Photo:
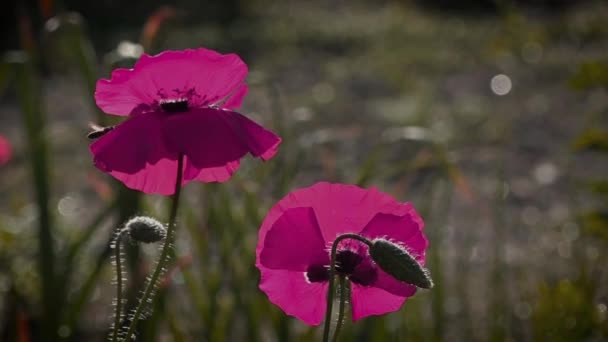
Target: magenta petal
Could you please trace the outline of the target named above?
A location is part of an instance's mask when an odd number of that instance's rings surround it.
[[[377,268],[377,278],[370,286],[376,287],[384,290],[394,295],[402,297],[409,297],[414,295],[417,289],[416,286],[403,282],[399,281],[383,271]]]
[[[265,267],[273,269],[279,269],[304,272],[312,265],[325,265],[329,263],[329,258],[323,238],[320,232],[314,212],[311,208],[293,208],[284,212],[282,216],[275,222],[271,230],[266,236],[263,249],[260,255],[260,264]]]
[[[95,99],[98,106],[104,113],[125,116],[130,114],[134,109],[143,104],[152,104],[156,97],[154,85],[142,79],[135,80],[133,77],[134,71],[131,69],[115,69],[111,75],[111,79],[101,79],[96,83]]]
[[[200,170],[224,166],[238,160],[249,152],[256,156],[260,148],[266,148],[266,151],[277,147],[273,144],[280,142],[280,138],[247,119],[242,120],[240,114],[228,111],[209,108],[194,109],[189,112],[168,116],[163,125],[165,140],[170,150],[183,153],[188,157],[192,167]]]
[[[386,210],[393,212],[398,205],[394,199],[390,196],[382,193],[374,188],[368,190],[352,185],[322,183],[318,183],[312,187],[293,195],[298,196],[298,201],[305,203],[311,202],[311,205],[315,210],[324,237],[327,242],[333,241],[337,235],[348,232],[353,233],[359,233],[377,212],[382,212]]]
[[[10,142],[5,138],[1,135],[0,136],[0,166],[4,165],[6,163],[11,159],[12,155],[12,148]]]
[[[424,255],[428,242],[422,233],[422,221],[418,220],[418,216],[410,205],[406,204],[411,208],[411,213],[401,216],[377,213],[361,232],[361,234],[371,239],[378,238],[385,238],[400,244],[408,250],[419,262],[424,263]]]
[[[310,187],[296,190],[282,199],[270,210],[263,223],[259,233],[259,241],[257,251],[258,257],[262,247],[265,236],[278,218],[289,208],[300,207],[313,207],[322,234],[326,242],[330,242],[334,240],[337,234],[348,232],[359,233],[373,217],[378,212],[399,214],[407,212],[406,205],[397,203],[391,196],[384,194],[373,188],[367,190],[353,185],[335,184],[324,182],[319,182]]]
[[[154,164],[147,164],[144,169],[131,174],[118,171],[110,171],[108,173],[118,179],[129,188],[150,194],[173,195],[175,191],[175,183],[177,172],[177,160],[163,159]]]
[[[228,98],[220,107],[222,108],[234,110],[240,108],[242,104],[244,98],[248,92],[248,85],[244,82],[236,91],[228,96]]]
[[[183,178],[183,185],[193,180],[206,183],[217,182],[225,182],[230,179],[233,174],[238,170],[240,163],[238,160],[229,162],[222,166],[204,168],[200,169],[192,163],[188,157],[185,158],[185,166]]]
[[[227,112],[230,113],[229,121],[236,132],[253,156],[258,157],[265,161],[271,159],[278,151],[278,147],[283,140],[272,132],[259,125],[245,116],[235,112]]]
[[[171,195],[174,191],[177,168],[177,154],[169,152],[162,139],[162,132],[161,128],[162,120],[160,116],[153,114],[145,114],[130,118],[105,135],[100,138],[89,147],[94,157],[94,164],[101,170],[110,174],[124,183],[127,187],[149,193],[156,193],[166,195]]]
[[[303,272],[298,272],[282,270],[272,270],[258,266],[261,271],[261,276],[260,289],[266,293],[270,301],[281,308],[286,313],[295,317],[310,325],[318,325],[323,321],[326,309],[327,288],[328,282],[310,283],[306,280]]]
[[[203,109],[194,109],[189,112],[169,115],[164,122],[163,128],[165,140],[169,148],[173,151],[184,153],[188,158],[192,166],[199,169],[222,166],[229,162],[241,159],[248,151],[247,147],[236,134],[231,126],[227,124],[225,118],[226,112],[221,110],[207,108]]]
[[[391,312],[397,311],[404,304],[406,297],[395,295],[378,288],[361,286],[356,284],[352,284],[352,290],[351,299],[353,320],[356,321],[371,315],[380,315]]]
[[[214,104],[229,95],[243,83],[247,73],[247,67],[241,59],[235,54],[222,55],[210,50],[201,48],[179,51],[167,51],[154,56],[143,55],[132,69],[118,69],[113,72],[111,79],[98,81],[95,96],[97,104],[104,112],[119,115],[127,115],[140,105],[153,105],[155,100],[160,100],[159,93],[169,97],[176,91],[185,92],[191,89],[199,96],[191,101],[198,106],[204,106]]]

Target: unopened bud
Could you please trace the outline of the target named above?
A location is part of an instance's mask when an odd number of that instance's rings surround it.
[[[372,243],[369,249],[370,255],[376,264],[384,271],[396,279],[416,286],[420,288],[428,289],[433,287],[433,283],[428,270],[422,267],[418,262],[406,249],[399,245],[384,239],[375,239]]]
[[[163,224],[153,218],[149,217],[140,216],[131,219],[126,224],[125,228],[127,231],[130,238],[134,241],[146,243],[153,243],[158,242],[164,239],[166,235],[166,230]]]

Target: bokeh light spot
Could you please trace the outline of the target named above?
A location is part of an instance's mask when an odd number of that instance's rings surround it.
[[[534,177],[539,184],[544,185],[548,185],[553,183],[557,179],[558,173],[557,167],[552,163],[548,162],[543,162],[538,165],[533,171]]]
[[[511,91],[512,87],[512,83],[510,78],[506,75],[502,74],[497,74],[499,75],[496,75],[491,79],[490,86],[494,94],[501,96],[508,94]]]
[[[126,58],[139,58],[143,53],[143,47],[139,44],[133,43],[129,41],[121,41],[118,46],[116,51],[121,57]]]

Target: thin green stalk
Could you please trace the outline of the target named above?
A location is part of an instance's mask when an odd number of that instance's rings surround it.
[[[340,290],[340,303],[339,308],[338,319],[337,323],[332,340],[334,342],[336,342],[344,320],[344,312],[346,300],[347,290],[347,281],[345,276],[340,276],[339,278],[340,284],[339,282]]]
[[[47,341],[53,341],[57,339],[57,312],[55,286],[55,249],[53,238],[52,218],[49,201],[50,195],[50,190],[48,170],[48,156],[47,151],[49,144],[45,136],[45,119],[41,105],[40,85],[31,60],[27,54],[15,56],[18,95],[28,143],[28,154],[30,160],[38,212],[38,244],[39,254],[38,265],[41,279],[43,310],[43,335]]]
[[[143,295],[139,302],[126,334],[126,341],[131,340],[135,331],[135,328],[144,308],[148,301],[165,266],[168,261],[169,252],[173,241],[173,237],[175,229],[175,223],[178,209],[181,190],[181,186],[183,173],[183,165],[184,157],[182,153],[178,157],[177,175],[174,194],[172,198],[172,202],[167,233],[165,240],[158,263],[147,285]]]
[[[323,342],[328,342],[329,340],[331,317],[333,306],[334,285],[335,269],[336,256],[337,252],[337,248],[339,244],[342,240],[350,238],[354,239],[371,246],[371,242],[365,238],[356,234],[348,233],[339,236],[335,239],[332,245],[330,266],[329,273],[329,282],[327,299],[327,303],[324,327],[323,338]]]
[[[123,279],[121,262],[122,262],[121,254],[120,249],[121,243],[121,239],[125,230],[121,230],[117,235],[114,244],[115,253],[116,271],[117,282],[116,285],[116,307],[113,331],[112,336],[112,342],[118,342],[118,333],[120,329],[121,325],[121,319],[123,302],[122,295],[122,281]]]

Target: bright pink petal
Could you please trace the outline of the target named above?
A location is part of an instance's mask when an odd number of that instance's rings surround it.
[[[405,301],[405,297],[392,294],[384,290],[378,288],[361,286],[356,284],[352,284],[351,300],[353,320],[356,321],[371,315],[380,315],[399,310]]]
[[[175,191],[175,184],[177,173],[177,161],[169,159],[162,159],[154,164],[148,164],[142,169],[134,173],[127,173],[114,170],[109,172],[108,173],[118,179],[129,188],[149,194],[173,195]]]
[[[414,295],[417,289],[414,285],[408,284],[404,282],[397,280],[385,272],[378,268],[377,271],[377,278],[373,283],[368,286],[380,288],[394,295],[402,297],[409,297]]]
[[[173,151],[184,153],[188,158],[192,166],[199,169],[222,166],[229,162],[241,159],[248,151],[247,147],[224,118],[228,112],[210,108],[196,109],[187,112],[167,115],[163,125],[164,136],[168,147]]]
[[[310,325],[318,325],[323,321],[326,309],[327,287],[327,282],[309,283],[306,279],[303,272],[298,272],[283,270],[273,270],[258,266],[261,271],[261,276],[260,289],[265,292],[271,302],[280,307],[284,312],[297,318]]]
[[[247,73],[247,67],[241,59],[235,54],[222,55],[211,50],[200,48],[180,51],[167,51],[154,56],[143,55],[135,65],[133,69],[118,69],[113,72],[111,79],[98,81],[95,94],[96,103],[105,113],[120,115],[127,115],[143,104],[150,106],[163,97],[181,97],[191,89],[198,95],[190,99],[192,106],[206,106],[217,102],[229,95],[243,83]]]
[[[165,140],[170,150],[184,153],[190,161],[190,167],[200,170],[225,166],[230,163],[237,161],[249,152],[255,156],[261,157],[272,149],[276,150],[276,145],[280,142],[280,138],[237,113],[228,111],[209,108],[196,109],[183,113],[168,115],[163,124],[163,128]]]
[[[197,181],[206,183],[217,182],[221,183],[229,180],[234,173],[238,170],[240,163],[238,160],[229,162],[222,166],[210,167],[201,169],[194,165],[188,157],[185,157],[185,166],[183,178],[183,183],[184,185],[191,181]]]
[[[273,227],[267,235],[265,240],[263,249],[260,256],[260,264],[265,267],[272,269],[278,269],[304,272],[312,265],[325,265],[329,263],[329,258],[323,238],[319,229],[315,215],[312,209],[303,207],[289,209],[276,221]]]
[[[370,239],[379,238],[385,238],[400,244],[408,250],[419,262],[424,263],[425,250],[428,246],[428,242],[422,233],[423,224],[411,205],[406,204],[410,210],[406,215],[401,216],[390,214],[386,214],[380,213],[376,215],[372,219],[361,232],[362,235]]]
[[[129,115],[137,108],[143,105],[151,105],[157,97],[155,94],[154,85],[142,78],[134,78],[135,71],[132,69],[124,69],[120,68],[113,71],[111,75],[111,79],[99,79],[96,85],[95,99],[98,106],[101,110],[108,114],[125,116]]]
[[[124,183],[127,187],[149,193],[156,193],[166,195],[171,195],[174,191],[177,168],[177,154],[169,152],[162,139],[162,117],[154,114],[146,114],[133,117],[124,122],[111,131],[100,138],[89,147],[94,157],[94,164],[101,170],[110,174]]]
[[[292,192],[277,203],[270,211],[264,221],[260,230],[259,238],[262,242],[266,234],[278,218],[285,210],[295,207],[313,207],[322,233],[326,242],[332,242],[338,234],[348,232],[359,233],[378,212],[399,215],[403,215],[408,212],[408,205],[397,203],[394,198],[373,188],[368,190],[353,185],[335,184],[320,182],[310,187],[296,190]],[[258,254],[262,246],[258,244]]]
[[[224,103],[220,105],[221,108],[234,110],[240,108],[242,104],[244,98],[248,92],[248,85],[244,82],[236,91],[228,96],[228,98]]]
[[[258,157],[265,161],[270,159],[275,156],[278,151],[278,147],[281,143],[282,139],[276,135],[245,116],[235,112],[228,112],[230,115],[228,120],[237,134],[242,140],[244,144],[248,146],[249,151],[253,156]]]
[[[11,159],[12,155],[12,150],[10,142],[7,139],[0,135],[0,166],[4,165],[5,164]]]

